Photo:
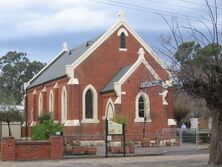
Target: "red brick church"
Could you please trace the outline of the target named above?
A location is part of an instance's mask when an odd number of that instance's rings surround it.
[[[146,120],[149,131],[153,132],[169,126],[170,118],[172,118],[172,101],[173,96],[171,86],[171,78],[164,64],[160,61],[158,57],[152,50],[126,21],[123,13],[120,13],[117,21],[108,31],[70,50],[65,42],[63,45],[63,49],[54,59],[26,84],[26,106],[28,134],[30,137],[31,131],[31,127],[38,124],[38,118],[42,112],[52,112],[54,117],[55,122],[64,125],[64,135],[74,135],[76,127],[80,128],[79,134],[104,134],[104,123],[106,118],[110,119],[116,114],[120,114],[124,115],[128,118],[127,133],[134,134],[142,133],[143,125]]]

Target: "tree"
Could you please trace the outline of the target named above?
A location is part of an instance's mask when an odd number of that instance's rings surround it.
[[[22,113],[21,113],[13,107],[9,107],[11,108],[5,108],[5,111],[0,112],[0,121],[2,122],[6,122],[8,126],[9,134],[9,136],[13,136],[12,135],[10,124],[12,122],[21,122],[23,121],[23,117]]]
[[[17,104],[21,104],[24,94],[24,89],[23,85],[24,83],[29,81],[35,74],[43,68],[45,64],[36,61],[30,62],[25,53],[18,52],[14,51],[15,52],[8,52],[4,57],[3,55],[0,59],[0,93],[2,97],[0,99],[0,104],[4,104],[7,100],[4,98],[9,97],[10,97],[14,99],[13,101]]]
[[[209,109],[212,120],[211,143],[210,150],[209,163],[218,164],[222,164],[222,146],[221,142],[222,136],[222,71],[222,56],[221,52],[222,47],[220,43],[220,35],[218,25],[218,3],[222,3],[221,1],[213,0],[214,1],[206,0],[206,7],[209,12],[209,19],[203,18],[204,19],[199,21],[206,30],[207,31],[200,30],[193,25],[189,22],[184,26],[178,23],[176,19],[171,20],[173,24],[170,24],[168,20],[164,18],[170,28],[172,32],[172,38],[162,38],[162,48],[161,52],[166,56],[169,56],[170,60],[174,63],[176,69],[170,70],[175,81],[179,87],[179,89],[194,97],[204,100],[206,104]],[[184,40],[184,29],[189,33],[189,40]],[[213,7],[211,3],[213,2]]]
[[[202,99],[196,98],[192,96],[191,96],[185,92],[180,92],[182,91],[178,90],[176,92],[175,90],[174,105],[174,111],[173,109],[174,118],[176,119],[178,127],[181,127],[182,123],[187,122],[189,122],[189,118],[193,117],[197,118],[202,117],[208,117],[209,115],[209,110],[206,106],[206,104],[204,100]]]

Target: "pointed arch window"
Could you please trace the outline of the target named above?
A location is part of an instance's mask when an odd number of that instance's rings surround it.
[[[136,97],[135,102],[135,110],[136,110],[135,114],[135,118],[134,122],[144,122],[145,119],[147,122],[151,122],[150,113],[150,103],[148,95],[144,92],[140,92]]]
[[[139,116],[140,117],[144,118],[145,112],[144,113],[145,109],[145,106],[143,96],[140,96],[139,100],[138,104],[139,102],[138,108],[139,114],[138,112]]]
[[[126,38],[128,35],[128,33],[126,29],[122,27],[122,28],[119,29],[117,33],[118,37],[119,35],[120,46],[119,50],[122,51],[127,51],[126,42]]]
[[[64,123],[65,123],[65,122],[67,119],[67,93],[65,85],[62,90],[61,97],[61,103],[62,101],[61,106],[61,122]]]
[[[38,115],[40,116],[43,111],[43,100],[42,93],[39,94],[38,105]]]
[[[54,113],[54,95],[52,90],[51,89],[49,96],[49,112]]]
[[[108,120],[110,120],[114,117],[115,113],[115,107],[112,99],[110,97],[107,102],[105,114],[105,118]]]
[[[98,97],[96,89],[91,85],[88,85],[83,91],[82,98],[83,105],[82,106],[83,110],[82,121],[80,122],[85,123],[99,123],[98,116]]]
[[[86,92],[85,101],[85,115],[87,119],[92,119],[93,117],[93,97],[92,92],[90,89]]]
[[[123,31],[120,36],[120,48],[126,48],[126,37]]]

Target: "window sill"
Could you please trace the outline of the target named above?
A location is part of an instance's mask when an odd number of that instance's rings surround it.
[[[68,120],[61,120],[61,124],[66,124],[64,123]]]
[[[30,125],[30,127],[32,127],[36,125],[36,121],[32,121]]]
[[[144,124],[144,118],[142,118],[138,117],[134,119],[134,122],[143,122]],[[149,118],[147,118],[146,122],[148,122],[148,123],[153,121]]]
[[[127,51],[127,48],[119,48],[119,51]]]
[[[59,122],[59,120],[54,120],[54,123],[58,124]]]
[[[81,123],[98,123],[101,122],[97,119],[83,119],[82,118]]]

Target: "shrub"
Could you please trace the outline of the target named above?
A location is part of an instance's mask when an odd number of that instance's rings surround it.
[[[54,120],[44,120],[43,123],[41,123],[37,125],[32,128],[32,140],[48,140],[50,136],[55,135],[56,132],[61,132],[62,130],[62,126],[58,124],[56,124],[52,121]]]
[[[125,123],[126,126],[128,123],[128,117],[124,116],[126,115],[115,114],[113,118],[111,120],[114,122],[121,124]]]
[[[41,113],[41,115],[39,117],[39,123],[42,124],[45,120],[49,120],[52,119],[53,116],[52,113],[45,112]]]

